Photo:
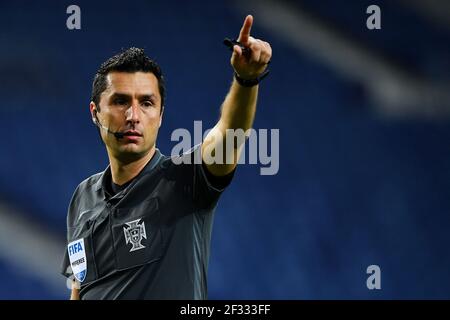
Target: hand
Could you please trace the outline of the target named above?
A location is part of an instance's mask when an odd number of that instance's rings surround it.
[[[256,39],[250,36],[250,32],[253,21],[253,15],[248,15],[245,19],[239,35],[238,41],[244,46],[250,49],[250,53],[248,56],[242,54],[242,49],[237,45],[233,46],[233,53],[231,59],[231,64],[238,75],[244,79],[255,79],[264,72],[267,67],[267,65],[271,58],[272,54],[272,49],[269,43],[266,42],[259,39]]]

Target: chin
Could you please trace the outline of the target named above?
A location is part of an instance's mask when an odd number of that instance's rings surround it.
[[[118,151],[122,154],[132,156],[134,155],[139,158],[145,155],[151,150],[151,146],[145,146],[141,144],[138,144],[131,143],[124,145],[120,146]]]
[[[120,148],[119,147],[119,152],[125,154],[135,154],[137,155],[145,153],[144,147],[133,144],[127,144],[129,145],[125,145]]]

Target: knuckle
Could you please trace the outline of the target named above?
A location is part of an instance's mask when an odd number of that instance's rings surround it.
[[[267,54],[263,52],[262,54],[261,52],[260,61],[264,63],[267,59],[268,57],[268,55]]]
[[[263,47],[260,43],[256,41],[256,42],[251,43],[250,47],[251,47],[252,50],[256,50],[258,51],[262,49]]]

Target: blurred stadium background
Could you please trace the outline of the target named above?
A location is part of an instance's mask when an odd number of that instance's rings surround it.
[[[193,129],[193,120],[203,120],[203,128],[212,128],[232,78],[229,53],[222,43],[223,37],[236,37],[246,13],[254,14],[253,36],[270,41],[274,50],[270,75],[261,86],[255,128],[280,128],[280,170],[276,176],[259,176],[259,165],[241,165],[235,179],[220,201],[214,226],[209,274],[209,299],[450,299],[450,237],[450,3],[444,0],[422,1],[309,0],[295,1],[130,1],[1,1],[0,6],[0,54],[2,146],[0,161],[0,299],[66,299],[69,294],[59,268],[65,245],[65,220],[68,201],[79,182],[106,167],[107,159],[88,110],[92,78],[100,63],[113,54],[129,46],[145,47],[147,53],[161,64],[167,81],[168,96],[163,124],[157,146],[167,155],[176,143],[170,141],[170,133],[177,128]],[[381,290],[368,290],[366,268],[373,263],[381,267]],[[71,3],[81,7],[81,30],[68,30],[66,9]],[[381,30],[368,30],[366,9],[371,3],[381,7]]]

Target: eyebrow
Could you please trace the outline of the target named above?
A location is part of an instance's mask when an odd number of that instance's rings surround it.
[[[111,95],[110,99],[120,98],[124,99],[128,99],[127,100],[131,98],[131,95],[124,93],[116,92]],[[155,94],[151,93],[149,94],[144,94],[139,96],[139,100],[148,100],[157,99],[157,97]]]
[[[146,94],[139,96],[140,100],[152,100],[157,98],[155,94],[151,93],[152,94]]]
[[[120,98],[129,100],[131,96],[127,94],[123,93],[113,93],[110,98],[111,99]]]

